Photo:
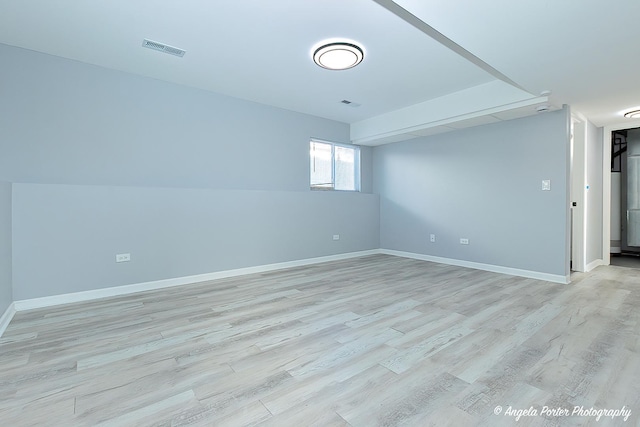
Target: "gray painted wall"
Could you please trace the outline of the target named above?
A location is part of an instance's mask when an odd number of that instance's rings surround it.
[[[125,185],[169,187],[308,191],[309,187],[308,143],[311,137],[343,143],[349,141],[349,128],[346,124],[258,104],[187,87],[133,75],[0,44],[0,78],[2,94],[0,101],[0,128],[4,134],[0,142],[0,180],[16,182],[97,185]],[[364,189],[371,189],[370,148],[363,148],[362,180]]]
[[[603,244],[603,230],[602,226],[603,214],[603,129],[598,127],[587,121],[586,150],[587,161],[586,168],[586,182],[589,186],[586,203],[587,208],[586,229],[586,264],[603,258],[602,248]]]
[[[12,195],[11,184],[6,182],[0,182],[0,318],[13,301],[12,286]]]
[[[378,248],[378,197],[371,194],[354,194],[335,192],[303,192],[188,189],[24,184],[14,184],[14,298],[18,300],[225,270]],[[117,253],[130,253],[132,260],[126,263],[115,263]],[[332,241],[333,234],[340,234],[340,240]]]
[[[565,276],[568,272],[567,249],[568,187],[568,110],[555,112],[382,146],[374,148],[374,191],[380,195],[380,242],[382,248],[397,250]],[[551,191],[541,191],[542,179],[551,179]],[[429,243],[429,233],[437,234],[437,243]],[[469,246],[459,245],[459,238],[469,238]]]
[[[14,182],[13,227],[13,298],[18,300],[264,264],[379,248],[379,214],[377,194],[310,192],[309,187],[309,139],[313,137],[338,142],[348,142],[349,126],[341,123],[8,46],[0,44],[0,81],[2,93],[0,100],[0,180]],[[362,189],[372,191],[372,148],[362,148]],[[115,253],[131,252],[132,262],[115,264]],[[332,234],[341,234],[341,241],[331,241]]]

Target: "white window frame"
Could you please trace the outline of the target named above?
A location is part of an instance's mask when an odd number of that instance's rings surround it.
[[[314,191],[333,191],[356,192],[361,192],[360,156],[360,147],[352,144],[339,143],[315,138],[311,138],[309,143],[321,143],[331,145],[331,181],[332,187],[315,187],[310,184],[310,189]],[[354,150],[354,190],[339,190],[335,189],[335,147],[342,147],[352,149]],[[309,179],[311,176],[311,172],[309,169]]]

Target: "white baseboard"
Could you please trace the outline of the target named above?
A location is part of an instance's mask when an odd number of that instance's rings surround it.
[[[466,261],[413,253],[386,249],[376,249],[363,251],[298,260],[264,265],[181,277],[86,291],[23,300],[15,301],[3,316],[0,322],[0,332],[4,330],[13,316],[15,312],[72,303],[124,295],[170,287],[186,285],[201,282],[302,266],[378,254],[384,254],[476,269],[512,275],[565,284],[570,282],[569,276],[563,276]]]
[[[200,282],[251,274],[259,273],[326,262],[342,260],[370,255],[379,254],[380,250],[376,249],[305,259],[257,266],[181,277],[121,286],[36,298],[16,301],[13,304],[15,311],[21,311],[54,306],[64,304],[78,302],[123,295],[164,288],[191,284]]]
[[[381,249],[379,253],[439,263],[499,273],[535,279],[557,283],[566,284],[570,283],[570,276],[557,275],[513,268],[460,260],[401,251]]]
[[[604,260],[600,259],[597,259],[586,265],[585,270],[585,272],[589,272],[595,268],[601,265],[605,265],[605,264]]]
[[[12,303],[5,311],[3,315],[0,318],[0,338],[1,338],[8,326],[16,312],[15,305],[15,303]]]

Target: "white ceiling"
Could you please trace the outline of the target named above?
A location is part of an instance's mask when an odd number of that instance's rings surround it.
[[[555,108],[567,103],[599,126],[622,122],[620,111],[640,105],[640,87],[634,79],[640,66],[634,32],[640,12],[639,0],[540,0],[533,2],[506,0],[395,0],[199,0],[120,0],[98,1],[74,0],[4,0],[0,2],[0,43],[11,45],[198,88],[352,124],[352,139],[366,143],[401,138],[411,130],[413,136],[505,119],[512,108],[517,108],[514,117],[535,113],[535,106],[547,100],[538,96],[542,90],[552,90],[550,102]],[[344,71],[327,71],[311,62],[311,50],[324,39],[343,38],[359,42],[365,49],[365,59],[359,67]],[[144,37],[187,50],[183,59],[141,47]],[[398,125],[397,115],[406,110],[413,121]],[[357,108],[340,103],[343,98],[361,105]],[[474,108],[453,108],[468,104]]]

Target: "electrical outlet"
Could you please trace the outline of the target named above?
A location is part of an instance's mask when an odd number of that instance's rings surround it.
[[[550,191],[551,189],[551,181],[549,180],[542,180],[542,184],[541,189],[544,191]]]
[[[460,244],[465,245],[469,245],[469,239],[467,238],[460,238]]]
[[[430,242],[436,242],[436,235],[434,234],[430,234]]]
[[[124,262],[128,262],[131,260],[131,256],[130,253],[125,253],[121,254],[116,254],[116,263]]]
[[[335,241],[340,240],[340,235],[338,234],[334,234],[333,236],[333,240]]]

